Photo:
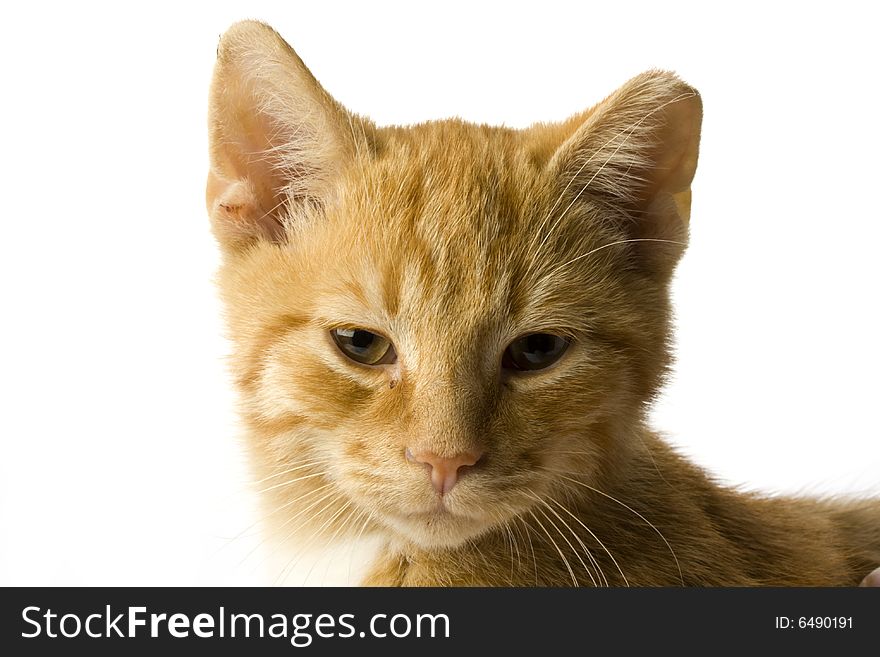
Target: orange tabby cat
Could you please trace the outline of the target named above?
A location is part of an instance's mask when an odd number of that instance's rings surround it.
[[[298,533],[324,540],[378,535],[387,544],[364,583],[380,585],[853,585],[880,562],[880,502],[767,498],[724,488],[672,450],[645,426],[645,405],[655,396],[670,363],[669,281],[687,242],[691,183],[696,168],[702,110],[699,94],[669,72],[642,73],[592,109],[560,122],[517,131],[451,120],[385,129],[347,111],[323,90],[293,50],[267,25],[244,21],[221,39],[210,99],[210,170],[206,202],[224,259],[219,278],[234,346],[234,371],[253,460],[264,489],[267,520],[278,541]]]

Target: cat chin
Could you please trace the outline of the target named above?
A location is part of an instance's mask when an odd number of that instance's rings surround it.
[[[483,534],[489,530],[491,525],[484,520],[454,514],[447,512],[435,512],[404,515],[388,519],[388,523],[396,534],[405,542],[427,551],[449,550],[459,547]]]

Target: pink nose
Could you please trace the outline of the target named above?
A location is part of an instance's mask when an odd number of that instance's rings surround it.
[[[436,491],[441,495],[449,492],[457,482],[462,467],[472,466],[476,464],[482,456],[482,452],[474,450],[463,452],[451,457],[442,457],[428,451],[418,450],[414,452],[407,448],[405,453],[408,461],[425,464],[429,467],[432,483]]]

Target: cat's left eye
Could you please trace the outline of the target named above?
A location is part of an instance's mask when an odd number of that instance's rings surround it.
[[[331,336],[342,353],[352,360],[367,365],[378,365],[394,363],[396,359],[396,352],[392,343],[386,338],[376,333],[362,329],[355,329],[340,328],[331,330]]]

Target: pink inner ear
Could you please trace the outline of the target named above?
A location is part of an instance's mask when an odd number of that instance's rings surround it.
[[[702,106],[699,96],[694,92],[681,92],[676,100],[670,101],[665,109],[665,125],[659,132],[652,179],[648,191],[649,195],[660,192],[675,194],[689,189],[697,166],[700,132],[702,116]]]
[[[277,217],[279,208],[263,208],[250,182],[246,178],[232,181],[220,177],[212,171],[209,175],[207,189],[208,210],[211,217],[214,230],[219,240],[224,243],[238,243],[249,242],[256,238],[261,238],[276,241],[283,237],[283,226]]]

